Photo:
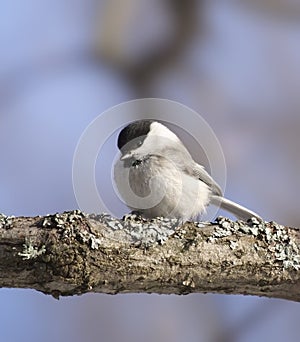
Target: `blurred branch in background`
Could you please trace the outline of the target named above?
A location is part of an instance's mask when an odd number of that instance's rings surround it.
[[[147,12],[150,8],[145,5],[145,1],[127,0],[122,2],[118,1],[113,1],[107,2],[107,7],[101,14],[102,21],[99,17],[98,24],[98,35],[96,51],[102,61],[123,73],[134,89],[137,97],[151,97],[151,81],[176,61],[180,55],[184,53],[197,27],[199,27],[199,8],[203,3],[202,1],[190,0],[185,1],[177,0],[166,0],[161,2],[154,0],[151,1],[151,5],[154,6],[155,16],[148,16]],[[136,49],[133,45],[138,36],[142,40],[136,43],[139,45]],[[163,18],[156,17],[157,14],[163,15]],[[147,34],[147,30],[150,30],[150,34]]]
[[[238,319],[234,324],[230,324],[226,327],[224,327],[220,334],[214,340],[214,342],[229,342],[240,341],[243,335],[244,335],[249,331],[256,328],[259,324],[263,324],[265,319],[268,317],[272,317],[272,315],[276,310],[280,310],[281,305],[277,302],[273,301],[268,302],[264,302],[258,303],[244,315],[238,318]]]
[[[295,0],[241,0],[228,0],[234,3],[238,6],[243,6],[258,13],[259,14],[265,16],[270,16],[277,20],[281,20],[288,21],[294,20],[298,21],[300,17],[300,6],[299,1]]]

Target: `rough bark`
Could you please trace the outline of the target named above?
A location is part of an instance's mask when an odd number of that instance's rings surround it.
[[[194,292],[245,294],[281,298],[300,301],[300,261],[299,250],[300,238],[298,229],[282,226],[272,222],[268,223],[258,222],[255,218],[247,223],[239,221],[234,222],[226,218],[218,218],[215,223],[186,223],[182,225],[175,220],[159,219],[147,221],[130,214],[123,220],[114,219],[107,215],[85,215],[79,211],[74,211],[42,217],[8,217],[0,214],[0,287],[31,288],[56,297],[91,292],[99,292],[112,294],[134,292],[169,294],[186,294]]]

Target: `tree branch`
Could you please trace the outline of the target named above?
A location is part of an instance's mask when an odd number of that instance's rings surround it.
[[[176,220],[158,219],[147,221],[130,214],[122,220],[112,218],[108,215],[85,215],[79,211],[73,211],[42,217],[8,217],[0,214],[0,287],[31,288],[56,297],[91,292],[114,293],[139,292],[169,294],[186,294],[194,292],[202,292],[244,294],[281,298],[300,301],[300,246],[299,230],[279,225],[273,222],[263,224],[254,219],[246,224],[240,221],[234,222],[226,218],[218,218],[215,223],[187,223],[181,226]]]

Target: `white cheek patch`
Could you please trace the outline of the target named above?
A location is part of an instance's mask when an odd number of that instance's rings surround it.
[[[162,124],[157,122],[153,122],[150,127],[150,131],[148,134],[149,138],[151,136],[158,136],[174,141],[179,141],[179,138],[171,131],[165,126]],[[148,138],[147,136],[146,140]]]
[[[154,154],[152,153],[159,154],[167,146],[173,145],[173,142],[180,143],[179,138],[165,126],[157,122],[153,122],[150,127],[150,131],[147,136],[142,145],[134,151],[134,153],[143,155],[150,154]]]

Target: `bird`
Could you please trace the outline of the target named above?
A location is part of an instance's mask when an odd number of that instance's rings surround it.
[[[184,221],[192,220],[204,214],[208,205],[213,204],[231,213],[239,220],[247,221],[253,217],[261,220],[260,216],[254,212],[224,197],[221,188],[209,174],[203,166],[194,161],[191,155],[178,136],[161,122],[157,120],[144,119],[131,122],[122,128],[118,136],[117,143],[120,154],[114,168],[114,178],[119,194],[127,206],[134,212],[147,219],[152,219],[157,217],[174,218]]]

